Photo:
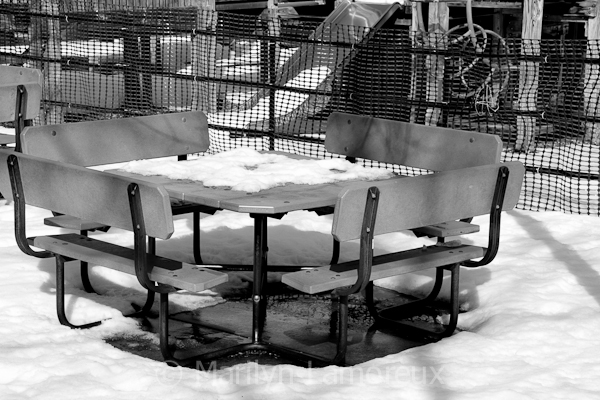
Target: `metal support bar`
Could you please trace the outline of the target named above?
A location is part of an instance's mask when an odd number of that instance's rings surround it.
[[[254,244],[252,310],[252,331],[250,343],[233,346],[185,358],[177,358],[168,345],[169,331],[169,316],[168,293],[160,293],[159,325],[160,347],[162,356],[168,364],[198,368],[198,366],[207,364],[211,361],[225,357],[254,352],[262,352],[283,357],[296,364],[306,366],[325,366],[333,364],[344,365],[347,342],[347,296],[340,306],[339,336],[336,356],[332,359],[326,359],[322,357],[270,343],[264,342],[262,337],[266,318],[267,297],[265,291],[267,279],[267,255],[268,251],[267,238],[267,215],[261,214],[250,214],[254,221]],[[214,330],[220,327],[213,327]]]
[[[89,275],[89,267],[88,263],[84,261],[80,261],[80,269],[81,279],[84,289],[88,293],[97,293],[91,283]],[[87,237],[88,235],[88,230],[81,230],[80,235]]]
[[[152,265],[149,265],[149,256],[147,252],[147,238],[143,216],[139,187],[135,182],[128,185],[128,194],[134,234],[134,260],[136,276],[139,282],[145,289],[160,293],[172,292],[175,289],[166,285],[157,284],[149,279],[148,273]],[[154,252],[155,250],[153,242],[155,238],[149,238],[150,246]]]
[[[64,272],[64,264],[66,259],[60,255],[55,255],[56,263],[56,302],[58,319],[61,324],[74,329],[86,329],[100,325],[103,321],[98,321],[86,324],[78,325],[72,324],[68,319],[65,312],[65,295]]]
[[[21,134],[25,126],[25,114],[27,107],[27,91],[24,85],[18,85],[16,93],[15,118],[14,124],[16,145],[15,151],[21,152]]]
[[[486,253],[482,259],[478,261],[467,261],[463,263],[464,266],[469,267],[477,267],[486,265],[494,259],[497,253],[499,247],[501,214],[510,171],[507,167],[500,167],[498,173],[496,184],[491,207],[488,245]]]
[[[18,162],[18,157],[14,154],[10,154],[7,160],[8,168],[13,195],[14,203],[14,214],[15,238],[19,248],[26,254],[39,258],[47,258],[52,257],[52,253],[45,251],[36,251],[31,248],[27,239],[26,232],[26,207],[22,182]]]
[[[335,295],[342,296],[346,296],[363,291],[369,283],[370,279],[373,257],[373,245],[374,229],[379,199],[380,190],[376,187],[370,187],[367,192],[367,196],[363,219],[360,241],[360,255],[357,276],[357,280],[354,285],[349,288],[340,288],[334,290]]]
[[[459,310],[459,279],[460,263],[450,265],[437,268],[434,287],[427,297],[405,304],[385,309],[380,311],[376,310],[373,301],[373,290],[372,285],[368,286],[366,292],[366,297],[368,309],[375,320],[375,324],[369,329],[373,330],[383,328],[394,328],[399,335],[427,342],[436,341],[449,336],[453,333],[457,325]],[[449,270],[451,273],[451,289],[449,313],[450,316],[447,325],[436,324],[430,329],[411,323],[408,319],[415,316],[425,315],[429,315],[433,317],[437,316],[437,310],[433,309],[432,304],[436,299],[442,285],[443,277],[443,270]]]

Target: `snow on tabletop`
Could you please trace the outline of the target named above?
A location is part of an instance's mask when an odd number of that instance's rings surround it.
[[[120,168],[125,171],[146,176],[155,175],[162,175],[174,179],[201,181],[205,187],[225,188],[252,193],[290,183],[297,184],[320,184],[352,180],[370,180],[383,179],[393,176],[392,172],[384,169],[372,168],[367,168],[340,158],[334,159],[294,159],[281,154],[264,153],[248,148],[239,148],[209,156],[186,161],[167,160],[159,162],[152,160],[142,160],[129,162]]]

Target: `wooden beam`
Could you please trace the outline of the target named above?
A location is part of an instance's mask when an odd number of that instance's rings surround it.
[[[584,76],[584,88],[583,92],[585,116],[595,118],[600,117],[600,65],[596,64],[587,64],[586,62]],[[586,22],[586,35],[588,39],[586,53],[586,58],[600,59],[600,45],[598,41],[600,38],[600,16],[597,15]],[[596,122],[585,122],[585,133],[584,140],[596,145],[600,144],[600,123]]]
[[[214,77],[216,69],[217,39],[215,35],[206,35],[198,34],[192,36],[192,72],[193,76],[208,77],[208,82],[193,80],[192,110],[196,111],[198,110],[207,113],[212,113],[217,111],[217,86],[214,82],[210,82],[210,78]],[[217,19],[217,13],[215,12],[215,0],[200,0],[198,6],[198,29],[211,31],[216,29]]]
[[[508,9],[521,9],[521,2],[515,2],[517,1],[512,2],[492,1],[473,1],[471,5],[472,8],[485,8]],[[447,1],[448,7],[465,7],[466,2]]]
[[[46,47],[46,57],[52,61],[48,62],[44,71],[44,85],[46,88],[45,98],[50,102],[46,109],[46,124],[60,124],[64,122],[63,110],[61,106],[53,105],[62,102],[62,86],[61,81],[62,76],[61,63],[56,61],[61,59],[61,35],[59,13],[59,0],[44,0],[42,12],[48,14],[46,21],[48,34],[48,41]]]
[[[522,39],[521,54],[525,56],[538,56],[540,53],[540,42],[542,30],[542,24],[544,0],[524,0],[523,5]],[[518,93],[518,101],[517,106],[519,111],[534,112],[537,110],[537,96],[539,81],[539,63],[532,61],[520,61],[520,73]],[[535,148],[535,132],[538,118],[527,115],[519,115],[517,118],[517,140],[515,144],[515,150],[528,152]]]
[[[437,49],[444,50],[446,47],[446,36],[443,35],[449,30],[449,9],[447,3],[439,2],[429,3],[428,44],[431,49]],[[427,78],[427,102],[443,102],[444,65],[444,56],[428,55],[426,60]],[[442,110],[438,107],[428,107],[426,111],[425,124],[430,125],[437,126],[440,119]]]
[[[423,30],[422,21],[419,20],[419,16],[423,16],[419,13],[419,8],[422,7],[422,3],[412,2],[411,6],[412,12],[411,14],[412,18],[410,31],[413,48],[421,46],[419,40]],[[415,101],[418,97],[418,89],[420,81],[419,76],[419,65],[421,56],[414,52],[411,56],[411,75],[409,99]],[[411,105],[410,123],[416,123],[418,119],[418,114],[419,108]]]

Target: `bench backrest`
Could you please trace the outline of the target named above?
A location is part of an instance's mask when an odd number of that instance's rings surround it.
[[[499,162],[502,149],[502,141],[495,135],[408,123],[404,122],[335,112],[329,116],[325,140],[325,147],[328,152],[337,154],[435,171],[443,171],[496,163]]]
[[[26,107],[24,111],[23,120],[33,119],[39,115],[42,91],[42,76],[40,71],[35,69],[11,66],[0,66],[0,122],[5,122],[14,121],[17,117],[15,114],[16,109],[17,89],[18,85],[22,85],[26,88],[27,98]]]
[[[344,241],[360,238],[368,188],[374,186],[379,187],[380,195],[375,225],[375,234],[380,234],[416,228],[490,213],[498,175],[499,168],[504,166],[509,169],[509,176],[502,209],[507,210],[514,208],[518,201],[525,168],[520,162],[503,163],[487,165],[412,177],[401,177],[380,182],[362,182],[345,189],[339,194],[334,215],[332,233],[337,240]]]
[[[23,153],[54,160],[82,166],[91,166],[124,162],[140,159],[145,159],[197,153],[206,151],[210,145],[207,120],[205,114],[200,111],[195,111],[118,119],[28,127],[23,132],[21,141]]]
[[[0,162],[6,163],[9,156],[14,154],[18,159],[18,165],[23,185],[24,200],[26,204],[119,228],[132,231],[132,224],[127,187],[132,182],[139,183],[145,227],[148,235],[167,240],[173,232],[172,210],[168,193],[162,186],[135,180],[77,166],[26,155],[9,150],[0,149]]]

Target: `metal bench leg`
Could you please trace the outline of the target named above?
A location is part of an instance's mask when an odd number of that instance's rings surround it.
[[[67,326],[71,328],[81,329],[85,329],[100,325],[103,321],[98,321],[91,323],[79,325],[75,325],[69,322],[65,312],[65,295],[64,272],[64,264],[66,260],[63,256],[57,255],[55,256],[56,262],[56,286],[57,311],[59,322],[63,325]]]
[[[401,335],[407,336],[421,340],[430,341],[436,341],[449,336],[456,330],[459,310],[459,276],[460,264],[449,265],[436,268],[436,278],[433,289],[425,298],[404,304],[378,311],[375,307],[373,299],[373,291],[372,282],[366,287],[365,296],[368,308],[371,314],[375,319],[374,329],[385,328],[393,328]],[[450,317],[448,323],[442,326],[435,326],[431,329],[416,326],[406,319],[424,314],[431,315],[433,310],[428,308],[434,302],[438,295],[442,286],[444,269],[451,271],[451,280]]]
[[[154,304],[155,298],[155,292],[148,290],[146,300],[143,306],[141,307],[134,303],[131,303],[132,307],[136,310],[132,313],[125,315],[125,317],[136,318],[155,318],[157,317],[156,313],[150,312]]]
[[[80,267],[81,279],[84,289],[87,293],[97,293],[91,283],[89,275],[89,267],[87,262],[81,261],[80,262]],[[83,236],[88,236],[88,232],[85,230],[83,230],[79,232]]]
[[[87,293],[97,293],[93,287],[90,280],[89,273],[89,267],[87,262],[81,261],[80,262],[80,267],[81,279],[84,289]],[[83,236],[88,236],[88,231],[86,230],[81,230],[80,233]]]
[[[341,366],[345,366],[347,348],[348,334],[348,296],[339,296],[338,301],[338,330],[337,351],[335,356],[333,360],[333,364]]]
[[[436,269],[436,273],[434,285],[429,294],[424,298],[416,300],[412,302],[395,307],[391,307],[387,309],[390,314],[397,308],[413,307],[424,306],[434,301],[439,294],[443,283],[443,267],[441,267]],[[374,299],[374,286],[372,281],[366,286],[365,293],[365,297],[366,305],[371,315],[375,320],[376,324],[380,319],[380,312],[376,309]]]
[[[197,265],[202,265],[203,261],[201,256],[200,239],[200,211],[193,211],[193,249],[194,263]]]
[[[80,264],[81,279],[84,289],[87,293],[97,293],[91,283],[89,275],[89,267],[87,262],[81,261]]]
[[[330,265],[337,264],[339,260],[340,248],[340,243],[341,242],[337,241],[334,237],[333,242],[332,257],[330,263]]]
[[[253,289],[253,308],[252,333],[251,342],[233,346],[185,358],[177,358],[168,343],[169,335],[168,293],[160,293],[159,327],[160,345],[161,353],[165,361],[170,365],[189,366],[197,368],[201,366],[211,367],[208,363],[221,358],[248,353],[267,353],[281,356],[296,364],[302,365],[323,366],[330,365],[333,361],[296,350],[263,341],[262,335],[266,317],[266,306],[267,300],[266,295],[263,291],[267,276],[267,239],[266,234],[267,224],[266,215],[255,215],[255,223]],[[337,351],[341,354],[338,358],[342,360],[345,355],[345,351]],[[340,350],[346,348],[341,341]],[[202,326],[201,322],[197,325]]]

